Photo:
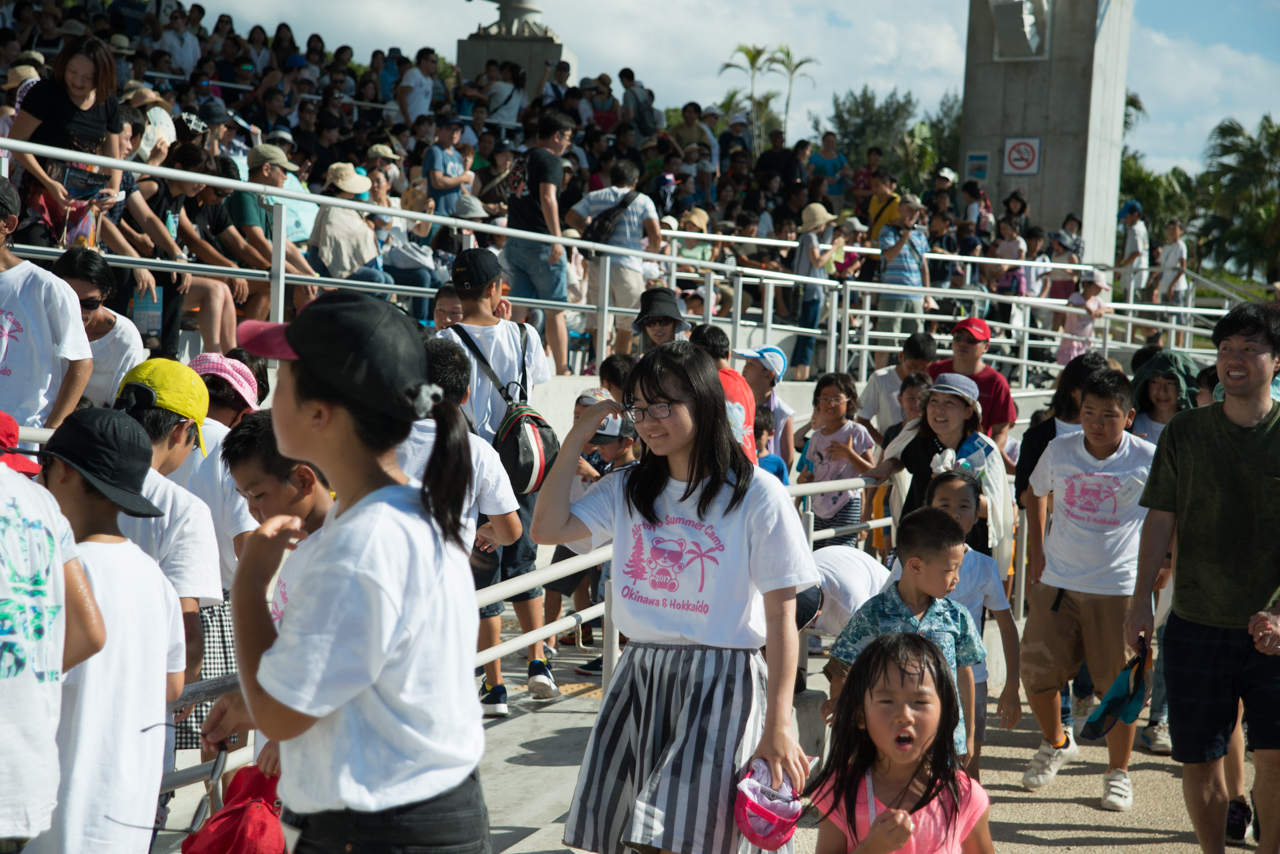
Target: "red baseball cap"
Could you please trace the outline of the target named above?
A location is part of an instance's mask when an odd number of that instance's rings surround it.
[[[952,334],[962,331],[966,331],[977,340],[984,341],[989,341],[991,337],[991,331],[988,325],[984,320],[974,317],[965,318],[954,326],[952,330]]]
[[[19,426],[13,416],[0,411],[0,461],[22,475],[32,476],[40,472],[41,467],[38,462],[26,456],[17,449],[18,444]]]

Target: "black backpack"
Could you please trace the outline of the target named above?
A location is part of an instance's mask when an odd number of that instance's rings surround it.
[[[559,441],[549,423],[537,412],[527,405],[528,397],[526,359],[528,328],[523,322],[520,326],[521,346],[521,372],[519,383],[503,384],[468,333],[459,324],[452,327],[475,358],[480,368],[499,392],[507,405],[507,410],[497,430],[492,443],[510,480],[514,491],[518,494],[536,493],[554,463],[560,447]],[[507,387],[512,384],[518,385],[520,400],[514,399]]]
[[[602,244],[608,244],[612,237],[617,225],[629,207],[639,195],[638,190],[632,189],[614,206],[593,217],[584,230],[581,239],[585,241]],[[589,259],[594,259],[599,253],[593,250],[588,250],[583,255]]]

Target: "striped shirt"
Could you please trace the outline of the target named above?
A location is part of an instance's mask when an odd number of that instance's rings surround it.
[[[641,241],[644,236],[644,221],[660,219],[652,199],[643,194],[638,194],[619,220],[609,241],[609,245],[638,251],[642,248]],[[614,207],[630,192],[631,188],[607,187],[587,194],[571,209],[584,218],[593,218]],[[611,262],[639,272],[642,268],[640,259],[630,256],[611,256]]]
[[[909,285],[919,287],[923,286],[921,268],[924,262],[923,255],[931,250],[924,232],[913,229],[909,240],[898,255],[884,264],[880,280],[887,284]],[[889,250],[897,244],[901,236],[900,228],[893,225],[887,225],[882,228],[879,238],[879,248],[883,251]]]

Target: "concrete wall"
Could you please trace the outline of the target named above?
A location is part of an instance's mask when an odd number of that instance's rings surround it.
[[[504,35],[486,35],[474,34],[468,38],[458,40],[456,61],[464,79],[474,79],[482,73],[486,62],[490,59],[515,62],[524,70],[526,77],[526,93],[531,101],[540,92],[535,90],[544,70],[546,61],[568,61],[571,66],[569,85],[576,85],[582,75],[576,56],[562,44],[550,37],[519,37]]]
[[[1016,186],[1025,190],[1034,222],[1049,231],[1057,229],[1068,211],[1083,218],[1087,262],[1111,264],[1114,256],[1124,97],[1132,0],[1053,0],[1047,60],[995,61],[995,37],[989,0],[969,0],[970,9],[962,123],[961,163],[955,165],[962,176],[968,152],[989,153],[988,179],[982,183],[999,217],[1003,200]],[[1041,137],[1041,172],[1037,175],[1003,176],[1004,140],[1009,137]]]

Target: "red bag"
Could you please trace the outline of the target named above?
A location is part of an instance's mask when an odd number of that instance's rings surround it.
[[[182,854],[282,854],[286,846],[279,819],[280,807],[276,792],[276,779],[265,776],[256,766],[250,765],[239,770],[229,786],[223,808],[198,831],[188,836],[183,842],[181,848]]]

